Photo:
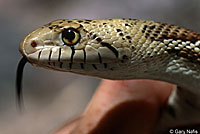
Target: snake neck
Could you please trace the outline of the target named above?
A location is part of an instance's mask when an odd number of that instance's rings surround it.
[[[128,72],[131,80],[131,76],[137,79],[150,79],[163,81],[175,84],[186,89],[191,89],[191,91],[195,92],[197,91],[192,89],[198,89],[200,86],[200,65],[190,61],[187,59],[178,56],[174,54],[170,54],[172,55],[165,55],[145,58],[144,60],[139,60],[134,62],[134,58],[132,61],[129,68],[130,69]]]
[[[197,93],[196,90],[192,90],[194,89],[198,89],[200,86],[200,66],[197,64],[191,62],[186,59],[176,56],[174,54],[170,55],[163,55],[152,57],[146,57],[144,58],[140,56],[141,57],[133,57],[130,62],[121,64],[108,64],[107,66],[107,70],[102,70],[88,71],[87,73],[83,72],[81,73],[83,74],[103,78],[115,80],[119,80],[138,79],[149,79],[163,81],[175,84],[185,89],[188,89],[192,91]],[[80,72],[76,72],[79,73],[80,75]]]

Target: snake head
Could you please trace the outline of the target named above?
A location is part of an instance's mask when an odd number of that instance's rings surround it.
[[[122,21],[117,19],[115,20],[65,20],[57,20],[45,25],[29,34],[25,38],[21,43],[19,49],[23,56],[25,56],[31,64],[38,66],[55,70],[79,73],[82,74],[88,74],[92,71],[94,75],[96,70],[106,71],[109,70],[115,70],[122,67],[126,62],[130,61],[131,53],[130,46],[126,40],[122,39],[120,29],[120,24],[115,26],[115,22]],[[128,31],[125,32],[128,33]]]

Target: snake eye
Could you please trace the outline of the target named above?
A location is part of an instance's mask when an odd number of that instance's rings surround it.
[[[67,28],[69,29],[64,29],[62,32],[62,39],[65,44],[66,45],[70,46],[74,45],[79,42],[80,38],[80,34],[79,31],[75,30],[77,29],[71,28]]]

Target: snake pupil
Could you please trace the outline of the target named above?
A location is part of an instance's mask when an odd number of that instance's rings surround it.
[[[67,39],[70,43],[71,42],[74,40],[75,36],[74,29],[70,28],[65,30],[64,29],[62,36],[63,34],[63,38]]]

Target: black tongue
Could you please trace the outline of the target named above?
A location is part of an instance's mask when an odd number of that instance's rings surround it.
[[[16,77],[16,93],[17,105],[20,111],[22,111],[24,107],[23,100],[22,86],[23,72],[24,67],[28,60],[27,61],[26,57],[22,57],[22,58],[19,63],[17,68]]]

